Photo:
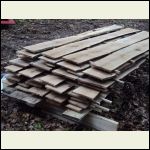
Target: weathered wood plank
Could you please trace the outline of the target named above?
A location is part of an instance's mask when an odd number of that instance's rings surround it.
[[[52,71],[52,73],[66,78],[69,79],[73,80],[77,80],[78,78],[78,76],[72,74],[67,72],[66,70],[62,69],[56,69]]]
[[[61,104],[65,102],[68,98],[68,96],[66,96],[56,93],[52,92],[48,94],[45,96],[45,97],[50,100],[54,101]]]
[[[90,31],[85,32],[80,34],[78,34],[74,36],[67,37],[59,39],[51,40],[53,41],[48,41],[40,43],[37,44],[24,47],[24,49],[33,53],[36,53],[41,52],[48,49],[52,49],[52,48],[67,44],[73,42],[84,39],[94,36],[95,36],[109,32],[118,30],[122,28],[123,28],[123,26],[115,25],[111,25],[113,26],[109,26],[101,28],[100,28]]]
[[[68,69],[75,72],[78,72],[88,68],[89,67],[91,66],[88,64],[80,65],[80,66],[64,61],[60,62],[56,64],[60,66],[63,68]]]
[[[11,72],[14,73],[15,73],[23,69],[23,68],[18,66],[12,65],[7,66],[5,68],[6,70]]]
[[[42,89],[35,87],[31,87],[31,89],[30,87],[28,91],[33,94],[36,95],[41,96],[39,97],[43,97],[50,91],[46,89]]]
[[[62,59],[54,59],[56,60],[48,58],[44,56],[40,56],[39,59],[43,60],[48,63],[55,65],[57,63],[62,61]]]
[[[100,80],[104,81],[114,78],[116,75],[116,73],[107,73],[103,71],[99,70],[95,68],[90,68],[84,71],[83,72],[87,75],[95,78]]]
[[[89,106],[89,105],[79,102],[75,101],[71,99],[67,101],[69,102],[69,103],[83,109],[87,109]]]
[[[21,67],[28,67],[30,64],[28,62],[18,58],[16,59],[11,60],[8,62],[12,65],[15,65]]]
[[[81,112],[82,110],[82,108],[80,108],[71,104],[67,104],[66,107],[77,112]]]
[[[91,100],[93,100],[101,93],[99,91],[93,90],[93,89],[81,86],[79,86],[79,87],[72,91],[74,93],[82,96],[87,98]]]
[[[86,48],[93,46],[97,44],[99,44],[105,41],[119,37],[125,35],[137,32],[138,31],[140,30],[130,29],[132,28],[125,28],[127,29],[123,29],[119,31],[118,31],[103,35],[99,36],[84,40],[76,42],[66,45],[56,48],[55,48],[52,50],[47,51],[42,53],[42,55],[43,55],[50,58],[55,59],[61,58],[61,57],[75,52],[80,51]]]
[[[34,67],[33,67],[26,69],[19,72],[19,74],[20,74],[27,77],[32,78],[36,76],[42,74],[40,73],[44,72]]]
[[[31,65],[32,66],[40,69],[46,71],[51,71],[52,69],[53,68],[49,67],[46,65],[41,61],[35,61],[37,62],[32,62],[30,63]]]
[[[90,111],[90,109],[85,110],[79,113],[80,112],[76,112],[72,110],[68,109],[62,113],[64,114],[62,115],[66,116],[77,119],[78,120],[80,120],[84,118]]]
[[[17,50],[17,54],[25,56],[25,57],[33,59],[38,57],[42,54],[35,54],[28,52],[25,50],[19,50],[18,52]]]
[[[140,42],[123,49],[120,51],[118,51],[106,57],[95,62],[91,62],[93,63],[91,64],[97,68],[99,68],[108,72],[112,72],[113,71],[119,67],[133,58],[142,54],[149,50],[149,40],[145,40],[141,42]]]
[[[59,94],[62,94],[66,92],[72,88],[72,85],[64,83],[65,84],[60,85],[56,87],[54,87],[49,85],[45,85],[46,89],[53,91]]]
[[[143,40],[149,38],[149,32],[143,31],[142,32],[126,37],[113,42],[110,42],[102,45],[96,46],[92,48],[90,48],[85,51],[83,51],[68,55],[63,57],[64,60],[80,65],[79,64],[85,63],[93,59],[99,58],[106,55],[121,49],[126,47],[135,43]]]
[[[56,86],[60,84],[66,80],[61,77],[51,74],[48,75],[44,76],[39,79],[44,82],[46,84],[48,84],[52,86]]]

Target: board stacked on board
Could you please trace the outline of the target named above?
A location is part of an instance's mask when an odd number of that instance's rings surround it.
[[[7,74],[7,80],[2,81],[8,86],[3,90],[4,94],[9,92],[9,96],[17,99],[33,107],[34,106],[42,107],[47,106],[49,110],[55,108],[56,113],[63,117],[88,123],[92,126],[93,125],[96,129],[107,130],[117,130],[118,123],[109,119],[102,117],[103,112],[108,112],[110,108],[106,107],[112,103],[107,97],[113,87],[113,85],[118,83],[123,84],[123,78],[136,69],[148,59],[149,55],[149,32],[130,28],[126,28],[123,26],[115,25],[99,28],[72,36],[45,42],[24,47],[22,50],[17,51],[17,58],[9,61],[9,65],[5,67]],[[95,120],[100,119],[101,123],[99,126],[93,123],[91,117],[94,117],[93,111],[100,113]],[[105,106],[102,104],[108,104]]]

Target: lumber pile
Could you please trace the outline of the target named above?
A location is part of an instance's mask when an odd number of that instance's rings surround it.
[[[29,46],[23,47],[23,49],[17,52],[17,58],[9,61],[9,65],[5,67],[7,74],[8,72],[7,78],[4,82],[8,87],[12,87],[13,91],[9,96],[17,97],[26,103],[33,106],[45,103],[49,106],[63,109],[62,116],[65,116],[79,120],[86,120],[86,116],[88,116],[92,110],[99,112],[108,112],[109,108],[104,107],[102,102],[109,104],[113,103],[106,98],[114,84],[119,83],[123,84],[124,82],[120,80],[139,67],[149,57],[149,33],[145,31],[141,31],[136,29],[127,28],[117,25],[113,25],[82,33],[77,35],[45,42]]]

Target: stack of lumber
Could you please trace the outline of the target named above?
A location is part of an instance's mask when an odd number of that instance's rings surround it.
[[[136,29],[126,28],[119,25],[113,25],[82,33],[77,35],[45,42],[24,47],[23,49],[17,52],[17,58],[9,61],[9,65],[5,67],[7,74],[7,80],[4,81],[6,85],[15,89],[11,96],[18,95],[22,93],[29,94],[23,96],[22,101],[30,104],[31,105],[45,103],[50,106],[64,109],[62,115],[71,117],[80,120],[84,118],[93,110],[98,112],[109,111],[109,108],[104,107],[102,102],[109,104],[113,103],[106,98],[114,84],[119,83],[123,84],[122,78],[126,76],[131,72],[138,68],[149,56],[149,33],[145,31],[141,31]]]

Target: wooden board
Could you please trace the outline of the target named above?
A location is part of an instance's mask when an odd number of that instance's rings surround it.
[[[17,50],[17,54],[25,56],[25,57],[33,59],[38,57],[42,54],[35,54],[28,52],[25,50],[19,50],[18,52]]]
[[[18,90],[28,93],[29,93],[29,89],[21,86],[19,85],[18,84],[15,88]]]
[[[29,88],[30,86],[31,85],[27,85],[27,84],[23,82],[20,82],[17,84],[25,88]]]
[[[66,70],[62,69],[56,69],[52,71],[52,73],[66,78],[69,79],[73,80],[77,80],[78,78],[78,76],[72,74],[67,72]]]
[[[114,42],[110,42],[102,45],[96,46],[92,48],[90,48],[85,51],[83,51],[68,55],[62,58],[65,60],[79,65],[80,64],[86,63],[87,62],[93,59],[99,58],[106,55],[121,49],[138,42],[143,40],[149,38],[149,32],[143,31],[142,32],[126,37],[118,40]]]
[[[89,105],[91,103],[89,101],[81,98],[71,97],[73,96],[74,96],[71,92],[70,96],[70,100],[71,99],[74,101],[78,102]],[[71,95],[72,95],[72,96],[71,96]]]
[[[37,62],[32,62],[30,63],[31,65],[32,66],[40,69],[46,71],[51,71],[52,69],[53,68],[49,67],[42,62],[40,61],[35,61]]]
[[[49,90],[37,88],[38,87],[31,87],[29,90],[29,92],[35,95],[37,95],[41,97],[44,97],[49,91]]]
[[[62,113],[64,114],[62,115],[66,116],[77,119],[78,120],[80,120],[84,118],[90,111],[90,109],[85,110],[81,112],[76,112],[72,110],[68,109]]]
[[[88,69],[82,72],[85,74],[91,77],[104,81],[114,78],[116,75],[116,73],[107,73],[103,71],[99,70],[95,68],[92,68]]]
[[[11,60],[8,62],[12,65],[15,65],[21,67],[28,67],[30,64],[26,61],[23,60],[19,58]]]
[[[19,100],[19,103],[21,101],[22,102],[32,107],[33,107],[39,103],[40,101],[41,103],[41,99],[38,98],[26,93],[19,91],[15,91],[13,92],[9,95],[12,99],[13,98]]]
[[[19,74],[20,74],[27,77],[32,78],[36,76],[42,74],[40,73],[44,72],[34,67],[33,67],[26,69],[19,72]]]
[[[81,65],[80,66],[64,61],[60,62],[56,64],[60,66],[63,68],[68,69],[75,72],[78,72],[88,68],[89,67],[91,66],[89,64]]]
[[[69,102],[69,103],[73,105],[83,109],[87,109],[89,106],[89,105],[81,103],[82,102],[79,102],[75,101],[71,99],[67,101]]]
[[[15,73],[23,69],[23,68],[18,66],[12,65],[7,66],[5,68],[6,70],[11,72],[14,73]]]
[[[88,38],[94,36],[102,34],[109,32],[118,30],[122,28],[123,28],[123,26],[113,25],[112,26],[108,26],[106,27],[100,28],[90,31],[85,32],[80,34],[77,34],[77,35],[64,38],[52,40],[53,41],[48,41],[32,45],[24,47],[24,49],[33,53],[36,53],[41,52],[48,49],[52,49],[52,48],[67,44],[68,43],[74,42],[80,40]]]
[[[45,97],[50,100],[54,101],[61,104],[65,102],[68,98],[68,96],[61,95],[57,93],[52,92],[48,94],[45,96]]]
[[[81,112],[82,110],[82,108],[80,108],[71,104],[67,104],[66,107],[72,110],[77,112]]]
[[[16,76],[12,74],[8,74],[7,76],[6,74],[6,78],[11,81],[14,82],[20,82],[21,80],[21,78],[19,78]]]
[[[93,89],[81,86],[80,86],[74,90],[73,89],[73,93],[80,95],[87,98],[91,100],[93,100],[101,93],[99,91],[93,90]]]
[[[67,70],[67,72],[77,76],[79,77],[83,77],[84,75],[84,73],[82,72],[76,72],[69,70]]]
[[[85,77],[87,78],[78,78],[78,81],[85,84],[90,85],[92,88],[94,86],[98,88],[107,89],[114,83],[114,81],[110,81],[100,82],[99,80],[99,82],[96,80],[91,78]]]
[[[80,41],[72,43],[56,48],[55,48],[52,50],[46,51],[41,54],[43,55],[50,58],[55,59],[61,58],[61,57],[66,55],[69,54],[79,51],[84,49],[101,43],[105,41],[109,40],[125,35],[137,32],[138,31],[140,30],[130,29],[132,28],[125,28],[127,29],[123,29],[118,31],[103,35],[95,37]]]
[[[38,88],[42,88],[43,85],[34,81],[30,80],[27,80],[25,83],[30,86],[37,87]]]
[[[96,67],[97,68],[99,68],[108,72],[112,72],[113,71],[119,67],[133,58],[138,56],[144,53],[149,50],[149,40],[146,40],[139,42],[135,44],[123,49],[120,51],[118,51],[106,57],[104,57],[104,58],[94,62],[92,62],[92,65]]]
[[[48,84],[52,86],[57,86],[65,81],[63,78],[52,74],[51,74],[44,76],[39,79],[44,82],[46,84]]]
[[[57,63],[62,61],[62,59],[54,59],[56,60],[48,58],[44,56],[40,56],[39,59],[43,60],[48,63],[55,65]]]
[[[70,85],[65,83],[60,85],[56,87],[55,87],[48,85],[44,86],[47,88],[45,89],[48,89],[55,92],[59,94],[62,94],[66,92],[72,88],[72,85]]]

